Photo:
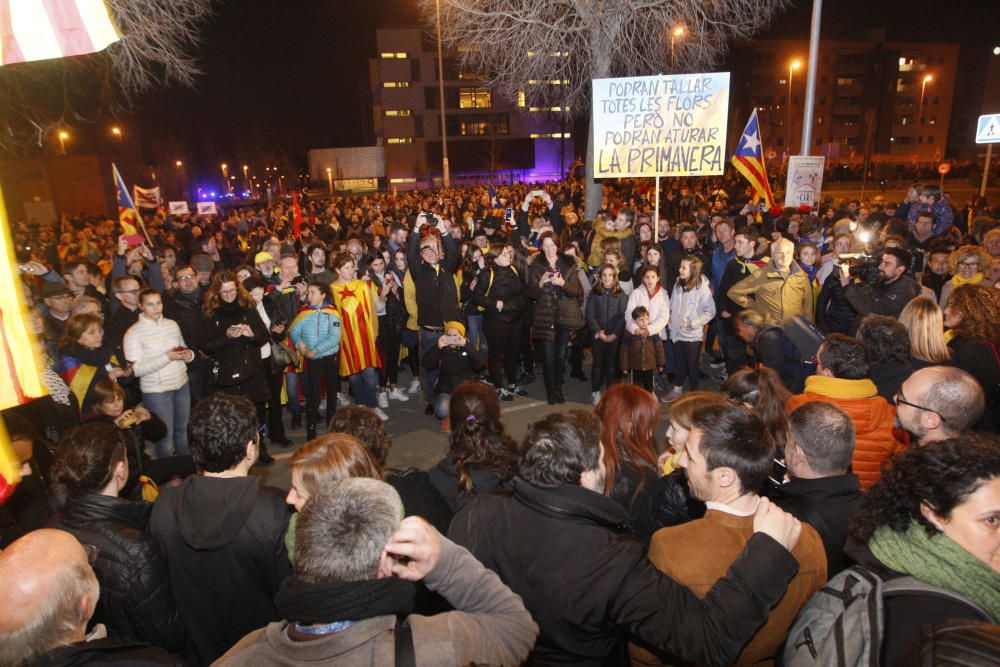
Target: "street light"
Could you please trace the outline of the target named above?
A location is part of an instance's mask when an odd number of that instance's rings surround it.
[[[228,167],[227,163],[221,163],[221,169],[224,179],[224,184],[226,191],[231,193],[230,178],[228,174]]]
[[[674,67],[674,54],[675,40],[682,38],[685,33],[685,28],[679,25],[671,31],[670,46],[670,61],[671,71]]]
[[[801,67],[802,63],[798,58],[791,62],[789,66],[788,87],[786,117],[785,140],[785,148],[789,155],[791,151],[790,143],[791,99],[793,72]]]
[[[920,125],[924,125],[924,120],[922,116],[922,111],[924,100],[926,85],[934,80],[932,74],[928,74],[923,77],[922,81],[921,90],[920,101],[918,111],[918,117]]]
[[[66,153],[65,141],[71,138],[70,137],[69,133],[63,130],[58,132],[58,136],[60,143],[61,151],[64,156]]]
[[[441,32],[441,21],[440,0],[435,0],[436,10],[436,19],[438,59],[439,90],[441,135],[442,143],[442,156],[443,184],[445,188],[450,187],[450,173],[447,143],[447,133],[445,113],[445,100],[443,68],[443,50]],[[332,180],[330,188],[332,193]]]
[[[175,162],[175,166],[179,168],[183,166],[183,162],[180,160],[178,160]]]
[[[252,186],[249,178],[248,171],[248,166],[243,164],[242,169],[247,189],[252,192]]]
[[[334,193],[333,186],[332,172],[332,168],[328,167],[327,166],[326,170],[329,192],[331,195]]]

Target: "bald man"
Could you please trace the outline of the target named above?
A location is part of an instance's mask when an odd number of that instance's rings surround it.
[[[937,441],[958,437],[971,430],[983,414],[985,402],[983,389],[977,380],[969,373],[958,368],[947,366],[931,366],[915,371],[904,381],[894,399],[896,410],[895,425],[910,434],[916,443],[922,445]]]
[[[727,296],[742,309],[751,309],[762,316],[765,324],[783,325],[799,315],[812,322],[814,315],[813,288],[808,275],[794,260],[794,245],[790,240],[782,238],[771,245],[771,259],[765,267],[751,274],[731,287]]]
[[[178,665],[182,663],[165,652],[143,644],[104,637],[104,626],[97,626],[88,638],[86,628],[96,606],[100,591],[97,579],[90,565],[87,551],[70,533],[52,529],[41,529],[24,535],[0,554],[0,635],[0,665],[40,664],[100,664],[112,660],[135,665]]]

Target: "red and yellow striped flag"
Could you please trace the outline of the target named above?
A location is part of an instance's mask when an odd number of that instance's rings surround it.
[[[102,50],[121,38],[104,0],[0,0],[0,65],[82,55]]]

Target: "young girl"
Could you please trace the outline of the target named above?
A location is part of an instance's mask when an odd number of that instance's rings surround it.
[[[670,298],[670,337],[674,344],[676,368],[675,387],[664,399],[665,403],[677,399],[682,395],[685,379],[691,392],[698,389],[700,376],[699,361],[701,345],[704,338],[704,326],[710,322],[715,315],[716,310],[708,279],[702,273],[702,262],[700,258],[693,256],[682,258],[679,269],[679,275]]]
[[[820,252],[817,246],[811,242],[804,242],[798,245],[796,255],[796,259],[801,267],[808,276],[814,292],[814,302],[818,297],[821,285],[818,279],[818,272],[821,267]]]
[[[591,373],[592,401],[595,406],[600,399],[603,387],[610,388],[617,376],[615,369],[620,344],[625,327],[625,311],[628,298],[621,289],[618,283],[615,267],[609,264],[604,264],[599,268],[598,279],[586,304],[585,317],[592,336],[592,366]]]

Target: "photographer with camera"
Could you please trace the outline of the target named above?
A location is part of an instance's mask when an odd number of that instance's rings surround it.
[[[910,300],[921,294],[921,287],[915,280],[905,275],[911,262],[911,254],[904,248],[888,247],[881,250],[881,254],[877,269],[870,280],[855,282],[856,275],[847,264],[841,264],[839,277],[847,301],[857,314],[853,328],[855,330],[863,317],[872,313],[898,318],[902,310]]]

